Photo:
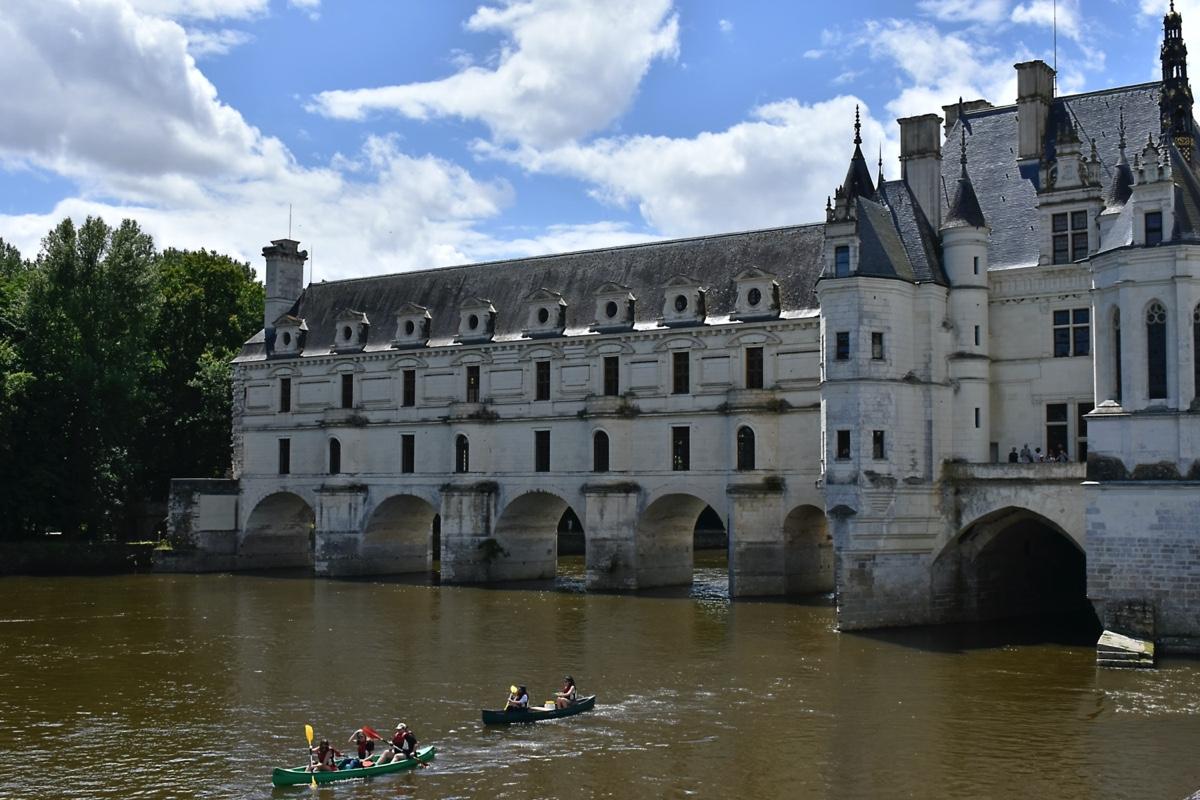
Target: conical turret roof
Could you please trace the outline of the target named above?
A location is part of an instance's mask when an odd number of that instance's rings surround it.
[[[956,182],[953,196],[942,228],[970,227],[981,228],[988,227],[967,169],[965,127],[960,132],[962,139],[961,170],[960,177]]]
[[[860,197],[874,199],[877,193],[875,184],[861,149],[861,126],[858,108],[856,105],[855,134],[855,148],[842,188],[844,196],[848,198]]]

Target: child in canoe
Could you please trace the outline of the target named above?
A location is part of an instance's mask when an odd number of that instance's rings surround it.
[[[337,760],[342,757],[342,753],[331,747],[328,739],[322,739],[317,747],[311,748],[311,762],[308,772],[338,771]]]

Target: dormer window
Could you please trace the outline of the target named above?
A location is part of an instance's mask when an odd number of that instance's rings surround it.
[[[431,315],[427,308],[411,303],[405,303],[396,312],[396,330],[392,343],[392,347],[417,347],[424,346],[428,341],[430,335]]]
[[[1054,213],[1051,218],[1052,234],[1052,264],[1066,264],[1086,258],[1088,254],[1088,215],[1086,210]]]
[[[460,319],[458,340],[462,342],[473,342],[486,341],[492,338],[494,330],[496,311],[490,300],[479,298],[475,298],[464,305],[460,310]]]
[[[1161,211],[1155,211],[1151,212],[1147,212],[1144,217],[1144,223],[1145,245],[1150,246],[1160,244],[1163,240],[1163,216]]]
[[[760,319],[778,316],[780,308],[779,287],[774,275],[757,268],[751,268],[741,272],[735,278],[736,288],[735,312],[731,315],[733,319]]]
[[[307,326],[304,320],[285,314],[275,321],[274,327],[275,333],[270,355],[278,357],[299,355],[303,349],[307,331]]]
[[[561,294],[545,288],[540,288],[525,298],[529,308],[527,326],[522,333],[532,338],[561,336],[565,330],[567,304]]]
[[[335,331],[335,339],[333,347],[334,351],[361,350],[366,343],[369,327],[369,321],[365,313],[351,310],[346,310],[337,316]]]
[[[595,315],[591,330],[599,332],[621,331],[632,329],[634,320],[635,298],[628,287],[612,282],[602,284],[595,294],[596,304]]]
[[[696,281],[686,276],[676,275],[668,281],[664,289],[664,298],[662,324],[669,326],[696,324],[704,321],[706,315],[705,302],[706,290]]]
[[[834,271],[835,277],[848,277],[850,273],[850,249],[848,245],[840,245],[835,247],[834,256]]]

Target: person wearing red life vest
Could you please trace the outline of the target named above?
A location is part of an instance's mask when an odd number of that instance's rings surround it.
[[[396,727],[389,748],[379,757],[377,764],[386,764],[396,760],[406,759],[414,757],[417,749],[418,741],[416,737],[404,722],[399,722]]]

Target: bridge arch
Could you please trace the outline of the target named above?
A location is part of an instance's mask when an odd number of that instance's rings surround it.
[[[684,492],[662,493],[649,502],[639,516],[635,533],[635,548],[637,568],[637,585],[642,588],[691,584],[693,575],[693,547],[696,525],[706,507],[720,508],[695,494]]]
[[[397,574],[427,572],[432,569],[434,521],[438,510],[424,498],[409,494],[397,494],[386,497],[367,515],[358,556],[377,574]]]
[[[784,520],[784,560],[786,593],[791,594],[816,594],[834,592],[834,557],[833,544],[824,510],[814,505],[806,504],[795,507]]]
[[[238,537],[236,560],[238,569],[258,569],[313,566],[313,533],[315,525],[315,514],[311,505],[299,495],[285,491],[270,494],[262,498],[252,509]]]
[[[933,601],[947,621],[973,621],[1012,618],[1067,619],[1090,626],[1096,622],[1086,595],[1086,555],[1080,543],[1059,523],[1031,509],[1019,506],[1009,506],[994,510],[973,520],[948,541],[935,558],[931,570]]]
[[[492,580],[552,580],[556,575],[559,526],[566,512],[570,509],[578,519],[583,519],[565,498],[552,491],[534,490],[517,495],[506,504],[498,517],[493,530],[493,537],[501,552],[491,562],[489,573]]]

